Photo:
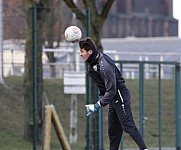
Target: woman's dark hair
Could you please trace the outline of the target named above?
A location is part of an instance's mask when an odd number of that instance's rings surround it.
[[[84,39],[79,41],[79,45],[80,49],[84,49],[83,48],[87,51],[89,50],[93,50],[93,51],[97,50],[97,48],[95,42],[89,37],[88,37]]]

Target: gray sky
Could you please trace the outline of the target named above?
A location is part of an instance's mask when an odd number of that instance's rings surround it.
[[[178,19],[179,21],[179,38],[181,38],[181,9],[180,11],[181,5],[181,0],[173,0],[173,14],[174,18]]]

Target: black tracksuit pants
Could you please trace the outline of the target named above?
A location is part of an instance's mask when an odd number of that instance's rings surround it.
[[[114,99],[109,105],[108,124],[108,131],[110,142],[110,150],[118,150],[122,136],[123,130],[131,136],[131,137],[136,143],[141,150],[143,150],[147,148],[136,126],[133,119],[130,103],[131,103],[131,96],[129,91],[126,87],[124,90],[118,90],[117,94]]]

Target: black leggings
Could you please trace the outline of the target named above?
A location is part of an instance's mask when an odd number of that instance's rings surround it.
[[[111,104],[109,104],[108,125],[108,131],[110,142],[110,150],[118,150],[122,136],[123,130],[131,136],[131,137],[136,143],[141,150],[147,149],[147,148],[136,126],[134,122],[131,109],[130,102],[131,97],[129,91],[123,93],[122,95],[118,89],[118,92],[116,96]]]

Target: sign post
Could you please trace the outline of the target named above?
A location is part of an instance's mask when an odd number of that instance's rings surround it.
[[[85,72],[70,71],[68,72],[64,72],[64,93],[67,94],[71,94],[71,102],[70,119],[70,131],[69,140],[70,144],[76,144],[77,142],[77,94],[84,94],[86,93],[85,82]]]

